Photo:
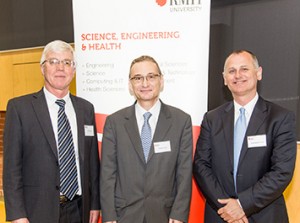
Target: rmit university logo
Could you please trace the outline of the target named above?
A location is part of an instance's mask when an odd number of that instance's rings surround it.
[[[201,0],[160,0],[156,0],[156,3],[160,6],[162,7],[166,5],[167,3],[167,1],[169,1],[170,12],[190,12],[197,11],[201,10]]]
[[[164,6],[167,2],[167,0],[156,0],[156,3],[160,6]]]

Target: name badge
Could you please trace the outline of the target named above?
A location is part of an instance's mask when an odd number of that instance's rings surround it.
[[[260,147],[264,147],[267,146],[266,135],[264,134],[262,135],[248,136],[247,139],[248,144],[248,148]]]
[[[84,128],[85,136],[94,136],[94,129],[93,125],[84,125]]]
[[[171,148],[170,141],[165,141],[161,142],[154,142],[154,153],[159,153],[170,152],[171,150]]]

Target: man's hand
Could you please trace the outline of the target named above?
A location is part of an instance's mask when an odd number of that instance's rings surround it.
[[[176,220],[172,219],[169,219],[169,223],[184,223],[181,221]]]
[[[26,218],[22,218],[15,220],[11,221],[11,223],[29,223],[29,220]]]
[[[100,211],[98,210],[91,210],[90,212],[90,216],[89,223],[98,223],[99,218],[100,214]]]
[[[218,202],[225,205],[221,208],[218,211],[218,213],[223,220],[229,223],[248,223],[248,220],[242,208],[236,199],[228,198],[230,199],[218,199]]]

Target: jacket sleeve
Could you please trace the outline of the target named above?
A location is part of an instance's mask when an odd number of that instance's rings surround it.
[[[182,133],[179,147],[179,151],[176,168],[176,183],[177,191],[170,215],[170,218],[177,220],[184,221],[182,222],[187,222],[189,213],[191,193],[192,187],[192,158],[193,148],[192,127],[190,115],[185,119],[185,123],[182,129]]]
[[[116,148],[116,139],[114,135],[114,132],[109,115],[106,120],[104,128],[104,132],[102,142],[101,160],[100,189],[100,198],[102,206],[102,218],[103,222],[109,221],[113,221],[117,220],[117,216],[115,208],[115,202],[114,204],[115,195],[116,173],[117,173]]]
[[[24,195],[23,191],[22,166],[22,126],[16,107],[14,105],[13,101],[9,101],[7,107],[5,124],[4,133],[4,144],[3,185],[5,202],[6,210],[6,216],[7,220],[13,220],[21,218],[26,218],[27,214],[25,208]]]
[[[91,210],[100,210],[101,206],[100,205],[100,158],[99,153],[96,127],[95,120],[95,114],[94,109],[91,109],[90,117],[94,117],[92,122],[94,127],[94,134],[91,147],[90,150],[91,150],[90,159],[90,175],[91,183],[90,181],[91,189]]]
[[[229,198],[229,195],[225,192],[223,188],[219,182],[213,170],[212,164],[213,148],[213,144],[211,140],[213,136],[212,135],[212,131],[209,119],[206,113],[202,122],[202,123],[199,137],[197,141],[195,154],[194,158],[193,171],[194,177],[198,186],[205,197],[207,201],[216,211],[223,206],[216,199]]]

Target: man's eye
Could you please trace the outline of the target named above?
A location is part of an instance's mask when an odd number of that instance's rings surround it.
[[[71,61],[67,60],[66,61],[65,59],[64,64],[70,66],[71,65]]]
[[[58,64],[59,62],[59,61],[55,59],[50,59],[52,60],[49,60],[50,65]]]
[[[136,80],[138,81],[141,80],[142,77],[138,76],[136,76],[135,79]]]

